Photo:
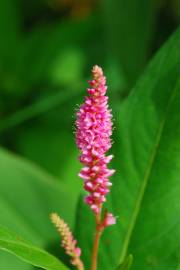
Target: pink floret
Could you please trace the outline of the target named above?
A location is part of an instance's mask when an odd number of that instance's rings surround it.
[[[112,216],[114,215],[110,213],[106,213],[104,219],[103,223],[104,227],[105,227],[116,224],[116,217]]]

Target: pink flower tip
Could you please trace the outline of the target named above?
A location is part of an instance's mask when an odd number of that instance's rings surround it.
[[[103,73],[102,68],[97,65],[93,66],[92,72],[95,78],[103,76]]]

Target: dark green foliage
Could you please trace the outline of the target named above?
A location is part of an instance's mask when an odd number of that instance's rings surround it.
[[[49,220],[50,212],[55,211],[70,224],[82,248],[82,254],[87,270],[90,263],[94,225],[93,215],[83,201],[82,181],[77,175],[81,167],[77,158],[78,154],[74,140],[74,127],[75,113],[84,96],[92,65],[97,64],[102,66],[107,77],[108,93],[114,117],[113,151],[114,157],[112,166],[117,172],[112,178],[113,186],[106,205],[118,218],[117,224],[107,229],[102,237],[99,256],[99,270],[177,270],[180,266],[180,211],[180,129],[180,31],[178,27],[180,5],[177,0],[169,1],[122,0],[82,1],[34,0],[30,1],[14,0],[0,0],[0,143],[0,225],[0,270],[29,270],[43,268],[49,270],[73,268],[67,263],[67,258],[59,247],[59,238]],[[58,258],[57,259],[43,251],[44,249]],[[16,233],[28,241],[24,243]],[[66,268],[59,260],[67,264]]]

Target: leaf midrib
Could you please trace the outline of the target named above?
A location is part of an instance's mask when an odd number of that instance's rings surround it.
[[[160,143],[162,135],[166,121],[170,109],[175,97],[177,93],[178,88],[180,84],[180,79],[178,79],[173,91],[171,95],[165,112],[161,122],[158,129],[155,142],[153,146],[152,145],[152,149],[147,167],[145,171],[144,178],[141,185],[139,195],[137,198],[134,209],[131,221],[130,221],[124,243],[121,253],[119,261],[120,264],[124,261],[128,248],[133,230],[140,210],[141,203],[143,199],[148,181],[150,177],[153,165],[158,152],[158,150]]]

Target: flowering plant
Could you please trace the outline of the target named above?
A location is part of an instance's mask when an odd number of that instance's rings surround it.
[[[84,166],[79,174],[79,175],[84,181],[84,189],[90,194],[85,197],[85,201],[90,207],[95,217],[96,229],[92,253],[91,270],[97,270],[97,260],[99,241],[101,234],[106,227],[116,223],[116,218],[106,210],[102,216],[102,210],[103,204],[106,200],[106,194],[110,191],[109,189],[112,184],[109,179],[109,178],[116,170],[106,168],[113,156],[112,155],[106,156],[106,152],[111,148],[112,122],[112,116],[111,111],[108,107],[108,97],[105,96],[107,88],[106,83],[106,79],[101,68],[97,65],[92,68],[93,79],[89,83],[91,88],[87,89],[89,96],[85,97],[85,103],[81,105],[79,110],[77,113],[76,128],[77,126],[76,135],[76,143],[81,153],[79,159]],[[72,234],[67,225],[57,214],[52,214],[51,217],[52,221],[55,225],[60,233],[62,238],[62,244],[67,254],[72,256],[71,263],[76,266],[78,270],[83,270],[84,268],[83,264],[80,258],[81,252],[80,248],[76,247],[77,241],[73,239]]]
[[[109,270],[129,270],[132,263],[132,253],[135,258],[132,270],[147,269],[177,269],[179,265],[178,251],[179,215],[179,179],[180,171],[177,165],[180,159],[178,148],[180,144],[179,127],[179,105],[180,97],[178,72],[180,65],[177,55],[179,51],[180,31],[176,31],[151,62],[138,82],[126,99],[122,103],[117,99],[112,103],[116,110],[116,117],[115,150],[122,155],[115,155],[117,174],[114,175],[112,189],[109,177],[115,172],[107,167],[113,155],[106,155],[111,146],[112,116],[107,104],[105,78],[101,68],[94,66],[93,75],[85,102],[78,110],[76,124],[76,141],[80,152],[79,159],[83,166],[80,172],[86,194],[84,201],[81,199],[77,207],[75,238],[65,220],[72,226],[76,200],[73,196],[75,184],[76,172],[71,179],[71,185],[64,185],[48,174],[21,157],[1,148],[0,152],[1,196],[0,211],[1,209],[0,243],[0,269],[29,269],[28,264],[48,270],[88,269]],[[61,244],[70,260],[71,266],[60,251],[56,254],[52,223],[46,221],[48,214],[54,210],[62,214],[63,220],[56,213],[51,214],[51,219],[61,236]],[[72,150],[72,146],[65,142],[69,142],[67,138],[59,137],[58,133],[58,140],[68,153],[67,149]],[[67,157],[66,168],[63,163],[64,180],[67,179],[69,161]],[[20,262],[4,251],[14,254],[24,262]],[[24,240],[11,229],[21,233],[29,241]],[[116,223],[116,219],[113,214],[118,214],[119,222],[114,226],[108,226]],[[71,162],[71,171],[77,172],[76,166]],[[104,208],[106,199],[111,207]],[[118,164],[120,164],[121,170],[118,176]],[[36,245],[30,244],[31,239]],[[62,154],[58,146],[58,153]],[[49,153],[45,147],[45,154]],[[106,197],[109,191],[109,199]]]

